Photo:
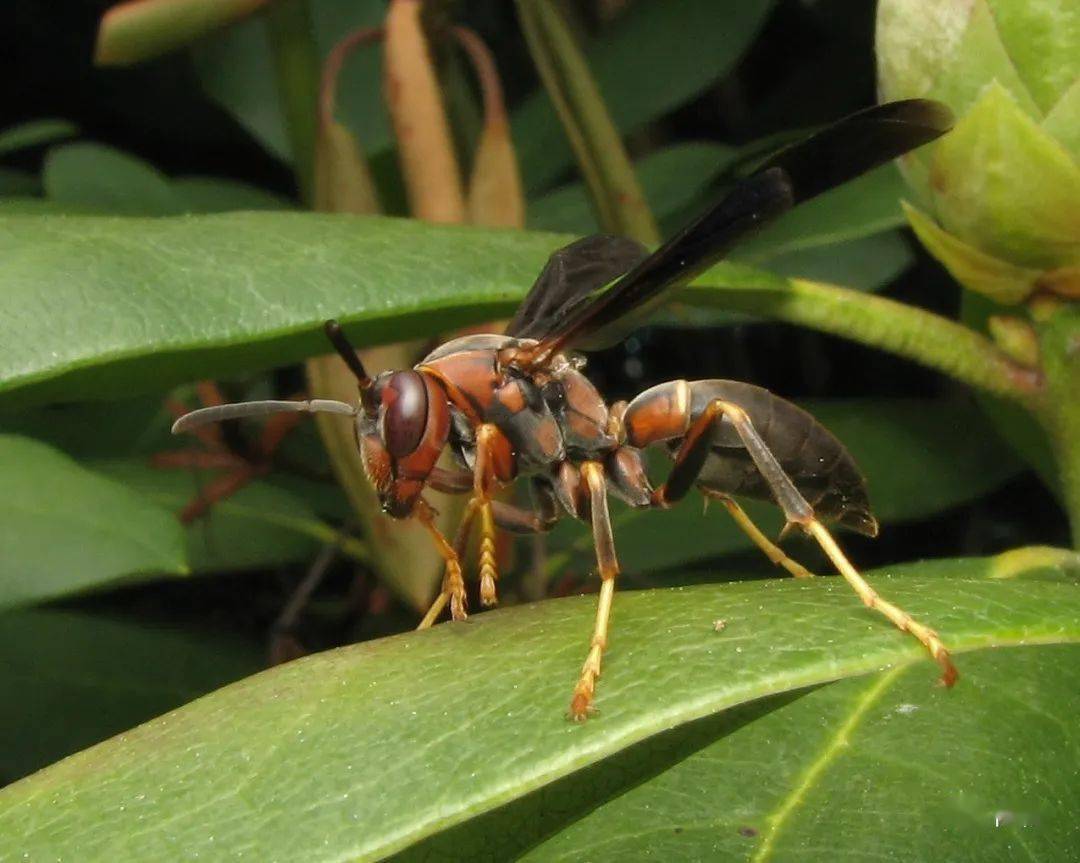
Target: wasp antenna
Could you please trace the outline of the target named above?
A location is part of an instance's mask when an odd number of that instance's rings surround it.
[[[269,400],[218,405],[193,411],[179,418],[172,427],[172,434],[178,434],[211,423],[234,419],[265,416],[277,413],[330,413],[353,416],[357,414],[357,407],[335,400],[315,399],[307,401]]]
[[[325,333],[339,355],[356,377],[362,390],[370,386],[371,380],[357,354],[356,350],[345,335],[339,323],[332,319],[325,322],[324,329]]]

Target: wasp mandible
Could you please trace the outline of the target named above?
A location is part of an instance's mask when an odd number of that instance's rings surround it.
[[[736,184],[719,202],[651,254],[636,241],[601,235],[584,238],[554,252],[503,334],[468,335],[439,346],[410,370],[388,371],[371,378],[336,321],[325,324],[329,340],[358,379],[359,404],[326,400],[247,402],[195,410],[175,422],[173,432],[183,432],[209,422],[281,412],[330,412],[354,417],[356,437],[367,474],[388,516],[417,519],[428,529],[446,563],[441,592],[419,626],[429,627],[448,604],[454,621],[466,618],[466,591],[460,560],[473,523],[478,520],[480,602],[487,607],[496,603],[496,529],[528,534],[548,531],[563,513],[591,524],[601,585],[593,635],[571,702],[570,717],[582,721],[592,712],[619,568],[608,509],[609,492],[636,508],[664,508],[675,504],[695,486],[707,498],[718,500],[768,558],[798,577],[809,576],[754,525],[735,499],[740,496],[770,500],[782,510],[789,528],[799,528],[814,538],[863,602],[918,639],[941,666],[943,683],[951,685],[958,675],[938,634],[877,594],[849,561],[824,524],[832,521],[871,537],[878,533],[862,474],[845,447],[807,412],[755,385],[731,380],[677,380],[655,386],[630,401],[608,405],[582,371],[583,361],[570,350],[703,272],[739,242],[793,207],[945,134],[953,119],[946,106],[928,100],[906,100],[860,111],[777,153]],[[471,495],[455,543],[443,536],[423,495],[424,488]],[[665,482],[653,488],[643,467],[642,450],[655,444],[667,448],[674,462]],[[532,510],[493,499],[497,488],[526,476],[535,495]],[[440,468],[435,462],[448,445],[459,468]]]

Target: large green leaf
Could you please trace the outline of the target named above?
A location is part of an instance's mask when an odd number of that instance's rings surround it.
[[[861,399],[812,402],[803,405],[847,446],[866,476],[874,512],[887,529],[891,523],[924,517],[978,498],[1016,474],[1022,466],[1002,442],[989,430],[973,435],[971,430],[982,426],[980,411],[970,404],[916,399]],[[719,505],[704,511],[695,493],[689,499],[666,511],[636,510],[613,503],[613,517],[618,551],[625,571],[639,573],[674,567],[748,548],[751,542]],[[591,533],[582,523],[566,520],[557,527],[550,540],[549,575],[556,576],[568,568],[586,572],[594,568]],[[767,535],[776,537],[783,525],[782,515],[773,505],[744,500],[744,508]],[[670,462],[659,456],[655,474],[658,481],[670,470]]]
[[[918,645],[862,606],[838,579],[784,580],[625,593],[616,598],[613,635],[599,696],[600,716],[580,726],[563,717],[591,625],[593,600],[582,597],[478,615],[466,624],[453,624],[312,656],[237,683],[0,791],[0,852],[9,857],[165,860],[180,856],[223,857],[243,852],[255,859],[343,860],[381,857],[517,799],[584,768],[605,769],[605,759],[673,728],[746,702],[888,667],[907,670],[925,687],[919,702],[930,715],[937,700],[953,697],[934,690],[935,669]],[[1049,566],[1018,580],[1000,558],[920,564],[871,573],[871,580],[894,600],[937,627],[954,651],[970,698],[996,722],[993,668],[967,655],[992,648],[1065,644],[1080,642],[1080,595],[1073,580]],[[942,763],[915,722],[902,744],[923,767],[896,796],[897,806],[911,808],[928,792],[921,781],[927,770],[942,772]],[[949,752],[979,748],[986,740],[955,736],[935,723]],[[775,741],[798,758],[811,734],[801,728],[795,739]],[[827,808],[821,816],[845,824],[851,813]],[[1047,694],[1038,703],[1069,710]],[[722,633],[714,630],[717,617],[727,621]],[[978,761],[988,770],[1001,761]]]
[[[4,644],[0,673],[0,699],[6,708],[0,712],[0,786],[214,689],[258,670],[263,663],[257,646],[239,639],[80,611],[52,609],[8,612],[0,617],[0,643]]]
[[[119,483],[83,467],[60,452],[32,439],[0,434],[3,489],[0,506],[0,609],[84,590],[140,575],[183,574],[187,572],[180,527],[172,514]]]
[[[1075,784],[1059,768],[1080,758],[1075,736],[1069,733],[1080,705],[1080,647],[1068,646],[987,651],[965,657],[965,684],[950,692],[928,686],[919,667],[896,669],[795,695],[774,696],[648,742],[581,774],[576,774],[495,813],[434,837],[394,859],[469,860],[496,850],[501,858],[535,861],[698,860],[957,860],[1073,859],[1080,847],[1074,812],[1080,804]]]
[[[290,213],[233,213],[198,217],[138,218],[76,216],[0,216],[0,392],[7,402],[97,398],[160,390],[171,383],[288,363],[325,350],[322,322],[331,315],[342,319],[361,346],[385,343],[447,330],[466,322],[492,319],[510,310],[538,273],[550,251],[571,239],[564,235],[432,225],[388,218]],[[709,283],[775,285],[775,278],[743,266],[723,265],[712,270]]]

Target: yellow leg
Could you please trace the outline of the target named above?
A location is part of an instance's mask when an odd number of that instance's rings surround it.
[[[800,564],[789,557],[759,529],[736,501],[727,495],[702,489],[702,493],[708,498],[720,501],[737,524],[773,564],[781,566],[796,578],[813,578],[813,574]]]
[[[421,498],[418,502],[415,512],[417,519],[427,528],[445,562],[444,575],[442,589],[416,629],[424,629],[431,626],[449,601],[451,614],[453,620],[463,620],[467,618],[467,600],[460,562],[462,552],[451,546],[434,522],[434,513],[426,502]],[[475,509],[475,501],[470,501],[462,520],[456,544],[463,548],[463,537],[467,540],[468,532]]]
[[[936,632],[913,619],[907,612],[879,596],[851,564],[827,529],[816,517],[812,508],[795,486],[755,428],[746,412],[739,405],[715,399],[706,409],[710,416],[722,414],[729,418],[762,477],[767,481],[776,502],[784,512],[789,526],[796,525],[814,537],[829,558],[867,606],[878,611],[900,629],[911,634],[922,643],[942,668],[942,683],[950,687],[958,678],[958,674],[945,647]]]
[[[588,654],[573,694],[569,715],[572,720],[579,722],[586,720],[595,710],[593,703],[596,682],[600,675],[602,656],[607,644],[607,637],[615,583],[613,577],[602,581],[593,634]]]
[[[935,631],[914,620],[909,614],[897,606],[883,599],[851,564],[827,529],[815,519],[804,525],[805,530],[814,537],[830,559],[867,607],[877,610],[901,630],[911,634],[922,643],[942,668],[942,683],[946,686],[952,686],[959,676],[944,645]]]
[[[589,491],[592,526],[599,570],[602,581],[594,627],[590,648],[572,697],[569,715],[574,721],[583,721],[596,710],[593,705],[596,684],[601,672],[601,661],[606,646],[616,577],[619,571],[607,505],[606,488],[602,467],[597,462],[585,462],[580,469]]]
[[[496,563],[495,526],[493,517],[492,504],[490,500],[480,501],[480,527],[481,533],[479,554],[480,599],[483,606],[488,607],[497,604],[497,597],[495,583],[498,576]]]
[[[476,442],[476,458],[474,470],[474,498],[477,502],[480,516],[479,574],[481,605],[486,606],[496,605],[497,599],[495,583],[498,577],[496,551],[495,526],[492,507],[491,492],[493,469],[491,461],[491,439],[497,430],[485,423],[478,428]]]

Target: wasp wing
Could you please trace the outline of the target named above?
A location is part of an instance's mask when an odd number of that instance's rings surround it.
[[[511,336],[541,340],[560,330],[569,316],[589,300],[598,291],[629,271],[649,255],[646,246],[628,238],[608,235],[593,235],[578,240],[553,253],[507,327],[506,333]]]
[[[739,182],[713,207],[640,262],[607,290],[562,315],[562,322],[534,348],[521,351],[515,360],[525,366],[543,364],[554,354],[647,304],[656,305],[673,289],[684,284],[724,257],[736,244],[793,207],[939,137],[951,127],[952,115],[947,107],[934,101],[917,99],[884,104],[855,113],[786,148],[764,162],[754,173]]]

